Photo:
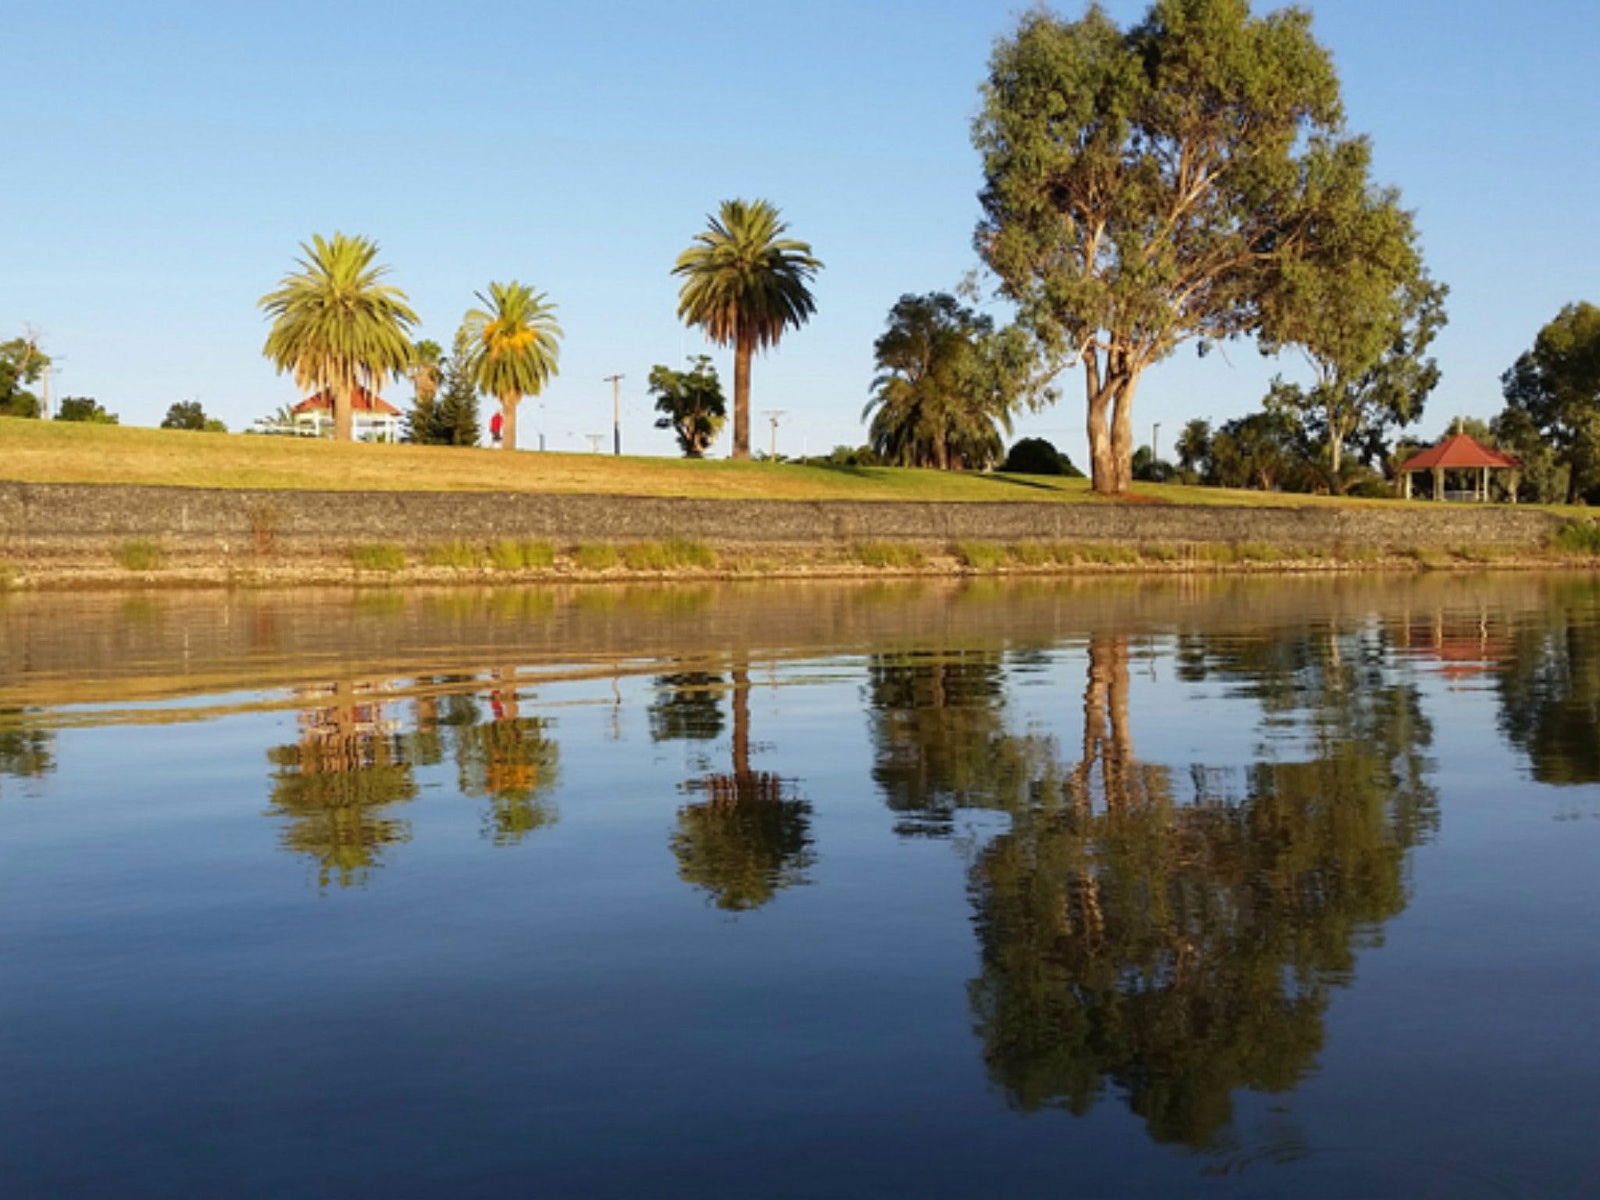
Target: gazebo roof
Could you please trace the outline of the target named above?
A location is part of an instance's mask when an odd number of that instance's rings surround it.
[[[389,416],[400,416],[402,411],[358,384],[353,397],[352,411],[356,413],[365,413]],[[291,411],[297,415],[308,412],[333,410],[331,399],[324,390],[295,404]]]
[[[1451,434],[1434,446],[1420,452],[1399,466],[1399,472],[1409,472],[1421,470],[1463,468],[1521,468],[1520,460],[1483,445],[1466,434]]]

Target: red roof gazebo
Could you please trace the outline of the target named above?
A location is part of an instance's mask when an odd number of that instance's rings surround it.
[[[1520,460],[1483,445],[1466,434],[1456,433],[1448,436],[1436,445],[1418,453],[1397,467],[1404,479],[1404,498],[1412,498],[1412,475],[1420,471],[1432,471],[1434,480],[1434,499],[1448,499],[1444,487],[1445,471],[1473,471],[1472,500],[1488,501],[1490,471],[1498,469],[1517,471],[1523,466]]]
[[[353,423],[357,437],[385,441],[397,441],[402,411],[364,387],[357,385],[352,396]],[[291,410],[297,425],[305,425],[321,435],[324,426],[332,426],[333,399],[325,390],[298,402]]]

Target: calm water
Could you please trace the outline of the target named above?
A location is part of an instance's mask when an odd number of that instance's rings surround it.
[[[0,1189],[8,1196],[1600,1196],[1600,580],[1417,580],[760,587],[0,599]]]

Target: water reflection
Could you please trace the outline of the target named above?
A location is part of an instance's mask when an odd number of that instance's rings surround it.
[[[1537,620],[1520,624],[1498,679],[1502,729],[1513,746],[1528,756],[1533,778],[1543,783],[1580,784],[1600,782],[1600,624],[1595,621],[1595,610],[1600,601],[1600,584],[1583,580],[1557,590]]]
[[[1380,636],[1328,630],[1307,638],[1183,639],[1183,674],[1190,683],[1220,682],[1244,688],[1260,703],[1265,741],[1281,749],[1295,726],[1301,761],[1266,758],[1246,766],[1192,764],[1180,798],[1171,766],[1139,760],[1129,713],[1130,638],[1116,633],[1093,634],[1085,647],[1081,750],[1075,762],[1060,761],[1048,737],[1007,734],[1002,664],[996,657],[873,662],[869,689],[878,782],[903,831],[948,834],[958,807],[999,807],[1012,825],[978,854],[969,878],[983,965],[968,994],[988,1073],[1019,1110],[1059,1107],[1083,1114],[1110,1089],[1123,1096],[1157,1140],[1208,1146],[1229,1123],[1235,1089],[1288,1089],[1314,1065],[1330,989],[1350,981],[1356,951],[1406,905],[1404,856],[1437,822],[1437,799],[1426,781],[1431,733],[1415,685],[1394,667]]]
[[[650,713],[652,738],[657,741],[680,739],[705,740],[718,737],[724,725],[720,702],[725,696],[732,709],[731,763],[728,772],[711,772],[682,784],[685,791],[706,799],[679,807],[671,848],[678,861],[679,878],[705,892],[718,908],[736,912],[752,910],[770,902],[779,890],[810,882],[807,872],[813,862],[809,804],[797,797],[793,785],[773,773],[753,769],[751,757],[748,662],[740,658],[730,671],[730,686],[722,688],[722,676],[701,672],[658,677]]]
[[[0,789],[4,786],[4,775],[24,780],[38,778],[54,770],[54,736],[52,732],[33,726],[29,719],[31,711],[16,707],[0,707]]]
[[[272,774],[270,815],[287,820],[280,840],[285,849],[309,856],[317,865],[319,885],[349,886],[364,883],[387,847],[410,840],[409,824],[384,811],[414,798],[418,791],[399,721],[385,714],[381,685],[340,681],[322,689],[299,689],[299,699],[329,701],[321,706],[303,710],[298,719],[301,735],[297,742],[268,750],[268,759],[279,769]]]

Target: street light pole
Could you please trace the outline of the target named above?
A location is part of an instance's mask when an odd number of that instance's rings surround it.
[[[625,376],[619,373],[605,377],[605,381],[611,382],[613,386],[614,416],[614,454],[620,457],[621,451],[620,422],[620,380]]]

